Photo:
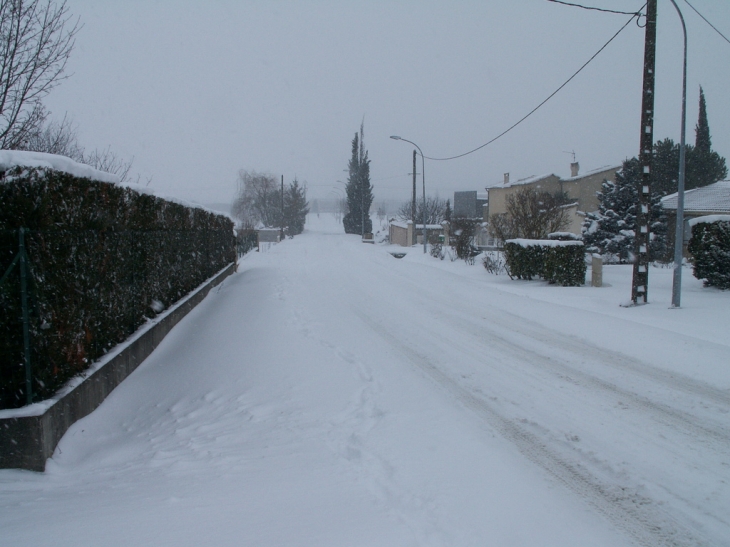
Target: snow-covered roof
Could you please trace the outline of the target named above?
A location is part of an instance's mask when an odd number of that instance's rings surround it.
[[[391,221],[390,223],[391,225],[405,229],[408,227],[408,224],[412,224],[412,221]]]
[[[606,171],[612,171],[616,172],[621,170],[622,166],[621,164],[617,165],[608,165],[594,169],[585,173],[572,177],[562,178],[561,181],[575,181],[580,179],[586,177],[600,173]]]
[[[84,178],[110,183],[120,183],[119,176],[113,174],[95,169],[88,165],[79,163],[67,157],[63,156],[39,152],[20,151],[12,150],[0,150],[0,171],[6,171],[17,166],[26,167],[45,168],[63,172],[77,177]]]
[[[531,184],[550,177],[554,177],[559,178],[556,174],[550,173],[551,174],[535,175],[512,182],[510,182],[507,184],[503,184],[500,186],[505,188],[520,185]],[[495,187],[500,187],[499,185]]]
[[[725,180],[703,187],[685,191],[684,196],[684,210],[687,212],[707,212],[730,213],[730,180]],[[673,193],[661,199],[661,203],[665,209],[676,210],[678,193]]]

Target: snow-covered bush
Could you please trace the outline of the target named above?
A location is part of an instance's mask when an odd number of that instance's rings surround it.
[[[0,274],[5,273],[19,251],[19,228],[26,228],[25,242],[30,268],[28,281],[30,309],[31,361],[35,399],[47,398],[69,379],[80,373],[117,343],[122,342],[150,317],[199,286],[205,280],[236,260],[232,221],[227,217],[169,201],[119,185],[91,180],[52,170],[32,168],[13,168],[0,183]],[[16,267],[0,288],[0,404],[0,408],[20,406],[25,402],[25,380],[23,370],[23,330],[19,275]]]
[[[692,257],[694,277],[703,281],[706,286],[712,286],[722,289],[730,289],[730,216],[723,215],[722,217],[706,217],[690,221],[692,225],[691,238],[688,245],[688,250]]]

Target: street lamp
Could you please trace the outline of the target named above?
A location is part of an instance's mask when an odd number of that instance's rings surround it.
[[[684,19],[675,1],[671,0],[680,18],[684,35],[683,85],[682,92],[682,102],[680,148],[679,170],[678,183],[677,206],[675,234],[674,267],[672,293],[672,308],[679,308],[681,295],[681,280],[684,237],[684,200],[685,178],[685,143],[686,121],[686,91],[687,69],[687,33]]]
[[[421,156],[422,160],[422,173],[423,195],[423,238],[424,248],[423,252],[426,253],[427,251],[427,240],[426,217],[426,205],[425,182],[425,161],[423,153],[419,146],[415,143],[409,140],[403,138],[399,136],[391,136],[390,138],[395,140],[399,140],[410,143],[417,148]]]

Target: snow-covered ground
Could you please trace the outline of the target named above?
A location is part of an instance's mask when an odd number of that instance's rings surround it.
[[[330,215],[310,215],[305,233],[263,252],[246,255],[239,269],[174,329],[152,356],[93,413],[70,428],[43,474],[14,470],[0,470],[0,545],[76,546],[509,546],[730,545],[730,293],[705,288],[685,270],[681,309],[670,309],[671,269],[650,270],[650,305],[625,308],[630,292],[630,267],[605,266],[603,288],[565,288],[489,275],[482,266],[437,260],[412,247],[400,261],[387,252],[401,248],[362,244],[357,236],[346,236]]]

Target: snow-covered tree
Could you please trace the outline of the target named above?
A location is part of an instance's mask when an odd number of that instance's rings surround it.
[[[625,161],[622,168],[617,174],[615,182],[605,180],[602,185],[602,191],[598,194],[599,211],[587,214],[582,228],[586,251],[603,254],[607,259],[623,263],[633,263],[634,253],[638,188],[641,181],[641,171],[638,159],[633,158]],[[650,209],[650,255],[655,261],[666,258],[667,248],[666,231],[667,233],[666,215],[661,205],[660,194],[652,191]]]

